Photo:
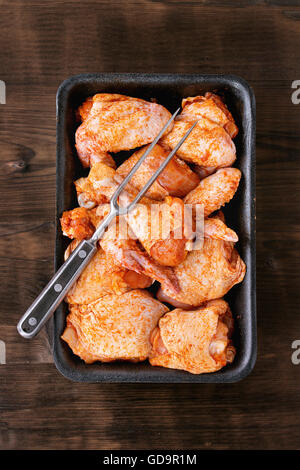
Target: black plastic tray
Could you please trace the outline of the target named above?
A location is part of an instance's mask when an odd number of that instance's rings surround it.
[[[87,97],[99,92],[120,93],[149,100],[153,98],[173,112],[181,103],[181,98],[202,94],[207,91],[214,91],[223,96],[239,127],[239,133],[235,141],[237,149],[237,160],[235,165],[242,171],[243,176],[237,193],[232,201],[225,208],[226,221],[239,235],[240,239],[237,248],[247,266],[247,272],[243,282],[232,289],[226,296],[234,314],[236,327],[234,341],[237,347],[237,354],[234,363],[215,373],[196,375],[183,371],[150,366],[148,362],[134,364],[121,362],[103,364],[99,362],[89,365],[80,360],[60,338],[64,328],[67,311],[66,305],[62,304],[56,312],[53,321],[53,349],[56,366],[63,375],[71,380],[83,382],[144,382],[167,383],[222,383],[239,381],[250,373],[256,361],[256,296],[255,273],[255,98],[249,85],[239,77],[227,75],[206,75],[150,74],[124,74],[106,73],[77,75],[64,81],[59,88],[57,95],[57,215],[55,269],[59,268],[63,260],[63,253],[69,241],[62,234],[59,224],[59,218],[64,210],[70,209],[76,206],[76,197],[73,181],[77,178],[88,173],[81,166],[77,157],[74,145],[74,135],[76,128],[75,112],[78,107]]]

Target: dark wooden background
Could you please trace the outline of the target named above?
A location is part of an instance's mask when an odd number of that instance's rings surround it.
[[[300,447],[300,367],[291,363],[292,341],[300,339],[299,284],[299,207],[300,107],[291,103],[291,82],[300,78],[300,1],[235,1],[202,0],[180,1],[66,1],[0,0],[0,78],[7,84],[7,105],[0,105],[1,206],[0,243],[1,282],[0,339],[6,342],[8,364],[0,366],[0,449],[7,449],[151,449],[155,448],[254,449],[291,449]],[[44,333],[30,343],[16,335],[16,324],[20,316],[46,283],[53,269],[55,190],[55,93],[61,81],[74,73],[103,72],[141,72],[232,73],[244,77],[254,89],[257,102],[257,245],[258,355],[257,365],[251,375],[240,383],[229,385],[159,385],[75,384],[66,380],[56,371]]]

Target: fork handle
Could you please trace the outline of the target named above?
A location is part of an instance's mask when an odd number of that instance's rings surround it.
[[[77,279],[83,270],[97,251],[96,245],[84,239],[71,254],[64,264],[60,268],[51,280],[22,317],[18,324],[17,328],[20,335],[27,339],[33,338],[41,329],[45,323],[54,312],[62,301],[73,284]]]

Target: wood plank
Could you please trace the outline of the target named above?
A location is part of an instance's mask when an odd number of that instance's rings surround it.
[[[213,448],[217,449],[266,448],[291,448],[299,443],[299,433],[298,418],[295,411],[299,406],[299,396],[294,396],[294,388],[298,382],[298,375],[293,368],[286,371],[290,380],[282,398],[282,377],[275,378],[271,367],[257,368],[251,377],[238,385],[202,385],[200,391],[198,386],[186,385],[122,385],[122,393],[118,384],[74,384],[58,376],[51,365],[24,365],[18,374],[18,382],[15,381],[15,367],[5,366],[4,398],[1,403],[2,415],[2,447],[13,449],[18,438],[18,448],[43,449],[47,448],[66,449],[152,449]],[[265,367],[274,363],[274,357],[264,358]],[[264,378],[264,392],[257,386],[257,382]],[[271,403],[276,403],[276,410],[271,411]],[[14,394],[9,393],[14,383]]]
[[[37,337],[30,341],[21,338],[16,329],[16,324],[8,326],[1,325],[0,340],[4,342],[6,346],[6,364],[10,365],[13,364],[30,364],[53,363],[53,358],[45,328]]]
[[[3,2],[6,14],[1,16],[0,23],[3,50],[2,57],[3,80],[7,80],[7,84],[20,83],[24,84],[41,82],[56,85],[67,76],[91,70],[91,58],[93,70],[125,71],[210,72],[237,73],[251,81],[258,78],[272,80],[276,71],[276,79],[295,80],[297,76],[300,50],[299,46],[298,17],[299,7],[289,3],[280,8],[249,4],[242,8],[232,8],[232,4],[219,8],[190,2],[176,3],[162,2],[122,3],[116,9],[113,2],[101,3],[87,1],[78,3],[75,8],[68,8],[66,3],[15,3]],[[77,27],[77,18],[84,18],[84,27]]]

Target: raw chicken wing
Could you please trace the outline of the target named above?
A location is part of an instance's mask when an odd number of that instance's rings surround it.
[[[164,135],[160,142],[163,145],[173,149],[195,121],[198,120],[198,123],[191,134],[177,152],[177,156],[189,162],[194,163],[201,167],[212,167],[217,168],[226,167],[232,165],[236,158],[236,151],[235,146],[231,138],[235,136],[238,131],[231,114],[222,102],[220,98],[212,94],[207,94],[205,97],[199,96],[191,98],[187,98],[182,101],[182,112],[176,119],[172,131]]]
[[[63,212],[62,216],[60,220],[62,230],[64,235],[72,239],[82,240],[90,238],[93,234],[97,225],[102,220],[96,214],[96,209],[89,210],[83,207],[79,207],[68,211]]]
[[[117,94],[102,94],[97,94],[80,108],[79,113],[84,120],[76,132],[76,146],[78,155],[84,166],[89,166],[91,158],[96,160],[98,156],[103,159],[108,152],[116,152],[133,149],[152,142],[156,136],[171,117],[169,111],[161,105],[140,99]],[[172,128],[173,124],[171,124],[168,131]]]
[[[196,188],[189,193],[184,199],[184,204],[198,204],[203,205],[204,217],[206,217],[230,201],[234,195],[238,187],[241,176],[241,172],[236,168],[225,168],[219,170],[215,173],[203,179]]]
[[[160,200],[164,199],[168,195],[180,197],[184,197],[198,185],[200,179],[190,168],[187,164],[175,155],[147,192],[146,196],[153,199]],[[168,150],[157,144],[137,171],[131,180],[131,184],[136,187],[138,191],[141,190],[153,174],[168,156],[169,152]],[[124,178],[146,151],[149,146],[146,146],[136,152],[117,169],[117,173]]]
[[[224,128],[232,139],[238,134],[238,129],[231,114],[228,109],[219,96],[209,92],[202,96],[189,97],[182,100],[182,111],[181,115],[188,115],[193,116],[199,119],[202,117],[204,117]]]

